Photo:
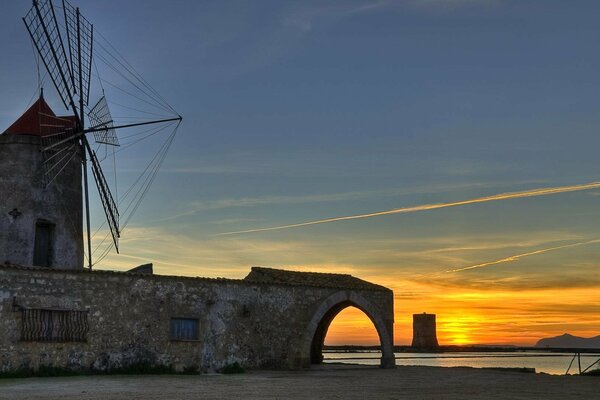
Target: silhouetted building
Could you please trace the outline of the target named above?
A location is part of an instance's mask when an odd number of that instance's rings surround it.
[[[413,336],[412,347],[419,349],[434,349],[439,347],[436,332],[436,315],[424,313],[422,314],[413,314]]]

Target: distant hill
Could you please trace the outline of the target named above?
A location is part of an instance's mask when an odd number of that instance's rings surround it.
[[[591,338],[587,338],[579,337],[568,334],[564,334],[556,337],[544,338],[538,341],[535,347],[542,348],[575,348],[596,349],[600,349],[600,335]]]

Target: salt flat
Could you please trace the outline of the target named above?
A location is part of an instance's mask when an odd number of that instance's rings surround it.
[[[0,380],[0,400],[14,400],[59,399],[63,400],[100,399],[148,400],[219,399],[448,399],[568,399],[597,398],[600,378],[581,376],[559,376],[467,368],[407,367],[385,370],[374,367],[339,365],[326,365],[303,371],[251,371],[243,374],[233,375],[206,374],[195,376],[165,375],[155,376],[93,376]]]

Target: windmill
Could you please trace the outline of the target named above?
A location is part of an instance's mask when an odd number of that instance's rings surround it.
[[[98,147],[116,147],[120,145],[117,132],[121,129],[175,122],[179,123],[183,119],[169,106],[172,116],[128,123],[115,124],[103,89],[102,94],[93,106],[89,107],[95,47],[94,27],[80,12],[79,8],[73,6],[66,0],[62,0],[62,11],[53,4],[52,0],[33,0],[33,5],[23,19],[39,58],[52,82],[58,96],[64,105],[73,115],[68,117],[62,117],[63,123],[59,123],[60,128],[42,137],[41,150],[43,157],[43,176],[45,186],[50,186],[78,151],[82,155],[83,167],[83,183],[86,213],[88,267],[92,268],[92,254],[88,181],[88,164],[89,162],[115,250],[119,253],[119,239],[121,232],[119,206],[114,197],[97,154],[90,143],[92,137]],[[147,89],[141,91],[148,95],[159,95],[137,73],[133,73],[131,65],[119,58],[114,57],[118,65],[125,70]],[[147,115],[157,115],[148,111]]]

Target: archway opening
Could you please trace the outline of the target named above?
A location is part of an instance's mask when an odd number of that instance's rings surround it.
[[[366,313],[351,302],[347,301],[338,304],[330,309],[324,316],[318,325],[313,338],[311,346],[311,364],[320,364],[324,361],[323,350],[325,345],[332,346],[381,346],[381,341],[378,332],[374,323]]]

